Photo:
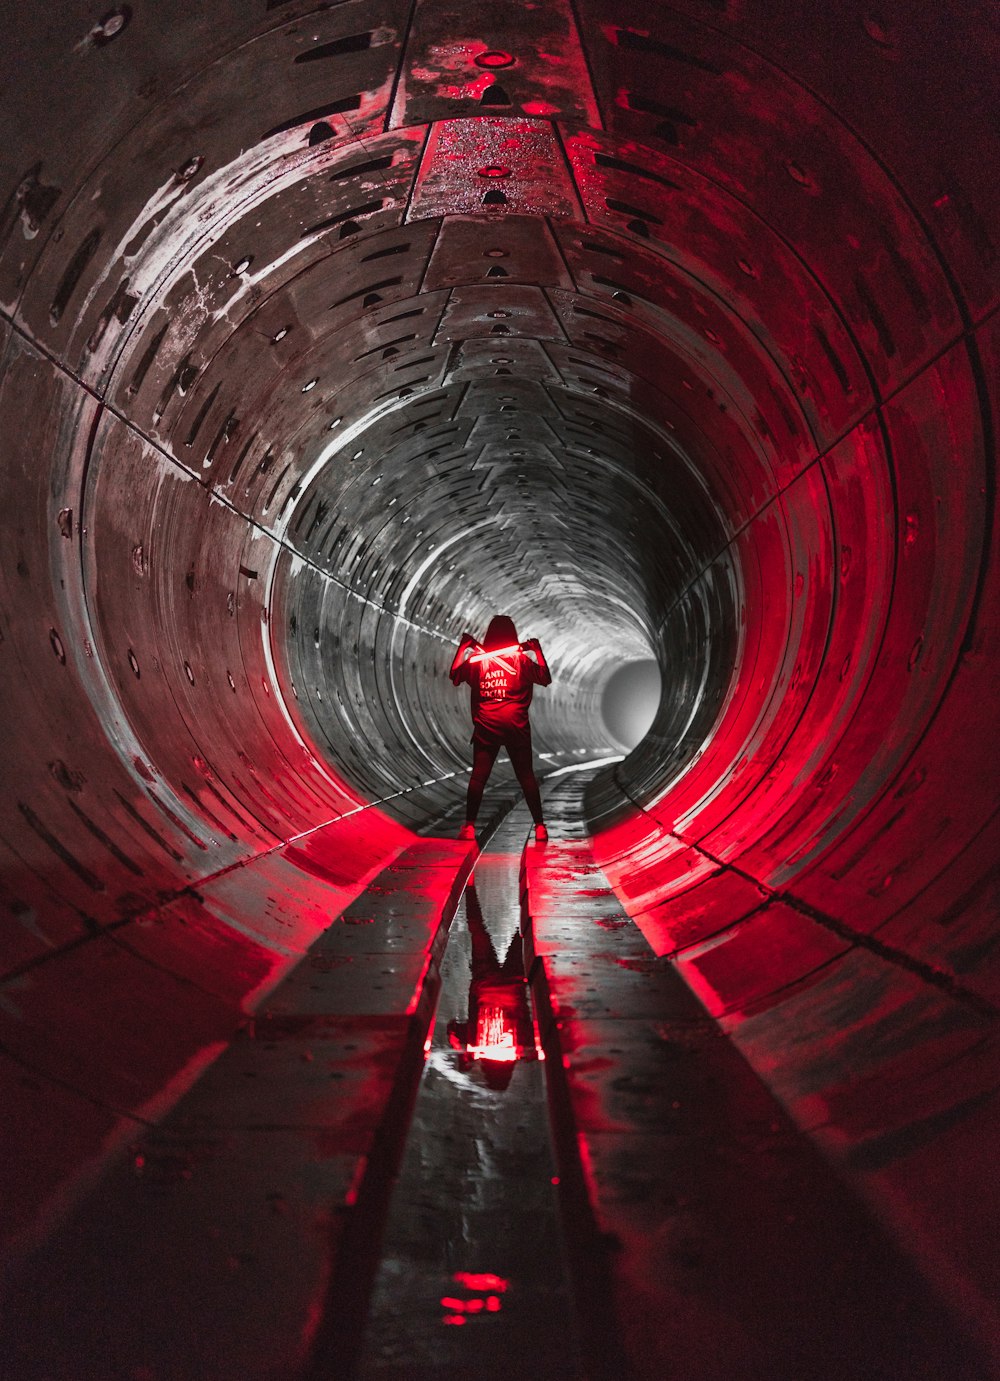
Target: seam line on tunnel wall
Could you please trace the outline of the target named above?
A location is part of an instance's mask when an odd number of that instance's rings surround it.
[[[187,477],[199,484],[210,497],[224,506],[273,543],[354,598],[398,621],[398,616],[390,609],[353,589],[252,516],[246,513],[200,475],[186,465],[161,443],[151,437],[43,345],[36,341],[28,331],[5,312],[0,311],[0,319],[7,321],[13,332],[94,400],[102,411],[107,412]],[[404,617],[402,621],[418,631],[450,643],[454,640],[449,634]]]
[[[873,935],[855,930],[845,923],[825,913],[787,891],[779,890],[770,893],[771,899],[788,905],[801,914],[855,946],[862,948],[891,964],[905,970],[985,1017],[995,1021],[1000,1012],[989,1000],[960,983],[953,975],[880,940]]]
[[[404,68],[418,0],[410,0],[404,27],[400,37],[399,59],[396,65],[383,123],[384,133],[398,127],[395,120],[395,109]],[[423,156],[426,149],[426,135],[418,166],[423,162]],[[412,185],[410,195],[412,198]]]
[[[874,935],[856,930],[844,922],[815,907],[786,890],[773,888],[752,875],[721,860],[702,847],[668,831],[669,836],[685,846],[695,850],[719,868],[741,878],[762,890],[769,900],[786,904],[803,916],[844,939],[851,945],[868,951],[886,962],[903,969],[984,1017],[995,1020],[1000,1012],[990,1001],[962,984],[953,975],[878,939]]]
[[[661,634],[669,619],[708,572],[766,512],[808,474],[810,470],[827,459],[844,440],[866,422],[877,422],[885,441],[883,408],[960,344],[964,342],[971,353],[974,348],[977,328],[961,332],[942,346],[940,350],[926,360],[919,369],[855,419],[849,427],[810,459],[792,476],[779,487],[736,529],[725,543],[699,569],[683,587],[656,628],[657,635]],[[989,440],[987,424],[991,421],[987,407],[981,404],[981,411],[984,421],[984,443]],[[889,477],[894,479],[891,450],[886,442]]]
[[[321,830],[369,809],[375,808],[425,787],[428,783],[418,783],[385,797],[365,803],[273,844],[190,882],[157,902],[148,902],[118,920],[102,925],[49,952],[37,955],[5,973],[0,981],[0,993],[8,983],[66,953],[70,953],[93,940],[112,934],[133,923],[142,915],[167,907],[184,895],[189,895],[221,878],[257,862]],[[447,780],[469,769],[460,769],[435,780]]]
[[[589,93],[597,119],[597,128],[602,132],[606,132],[607,124],[598,94],[598,88],[589,49],[590,45],[583,41],[584,27],[580,19],[577,0],[567,0],[567,4],[576,32],[576,41],[586,69],[589,86]],[[558,141],[562,148],[561,134],[555,121],[553,121]]]
[[[945,689],[948,690],[957,671],[958,661],[970,654],[986,585],[992,550],[996,497],[996,468],[988,462],[996,453],[995,420],[991,409],[989,387],[975,331],[969,331],[965,337],[970,369],[979,405],[979,414],[981,419],[984,468],[983,534],[978,574],[965,635],[959,649],[959,653]],[[1000,314],[998,307],[990,316]]]
[[[991,467],[984,464],[984,481],[986,498],[978,574],[971,596],[963,635],[939,695],[909,753],[893,769],[893,783],[899,778],[935,724],[961,666],[962,659],[969,653],[976,632],[991,551],[995,482]],[[994,442],[993,420],[977,342],[978,327],[962,333],[944,347],[912,377],[918,378],[954,349],[964,344],[979,403],[984,459],[992,455]],[[898,535],[900,525],[894,451],[884,412],[885,405],[913,380],[908,380],[865,416],[872,417],[881,437],[892,497],[894,528]],[[715,559],[728,550],[742,533],[811,468],[830,454],[832,446],[826,448],[785,485],[734,535]],[[709,562],[672,605],[657,631],[661,632],[680,602],[713,564]],[[890,606],[899,570],[899,544],[894,542],[889,602]],[[879,636],[878,649],[873,652],[872,674],[888,633],[887,620]],[[827,631],[827,640],[831,635],[836,609],[834,605]],[[623,791],[629,794],[617,773],[615,779]],[[796,724],[788,730],[789,737],[795,732]],[[835,524],[832,536],[836,544]],[[824,487],[828,489],[824,473]]]

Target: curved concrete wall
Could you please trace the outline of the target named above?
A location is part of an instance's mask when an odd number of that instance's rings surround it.
[[[541,7],[382,3],[234,5],[218,1],[93,12],[77,2],[18,15],[8,54],[0,294],[4,367],[0,404],[4,475],[0,655],[8,712],[0,854],[5,915],[5,1078],[23,1113],[8,1163],[35,1158],[19,1184],[13,1230],[28,1231],[55,1188],[223,1039],[263,980],[228,985],[229,943],[155,921],[206,880],[358,808],[368,830],[347,885],[460,796],[466,713],[444,677],[457,634],[503,608],[546,644],[558,686],[537,704],[537,745],[563,762],[609,752],[599,710],[603,686],[622,660],[659,659],[666,693],[647,740],[591,789],[591,821],[606,868],[655,950],[669,954],[796,1116],[859,1179],[969,1315],[990,1327],[996,1263],[979,1234],[995,1084],[996,606],[994,426],[998,387],[996,145],[982,113],[996,104],[996,28],[987,8],[825,6],[804,25],[799,7],[553,0]],[[146,1002],[167,973],[228,1005],[195,1017],[173,993]],[[105,1083],[78,1061],[90,1030],[129,1077]],[[296,952],[278,932],[253,937],[280,962]],[[101,954],[131,966],[115,988],[101,981]],[[159,1058],[148,1059],[147,1011],[156,1010]]]

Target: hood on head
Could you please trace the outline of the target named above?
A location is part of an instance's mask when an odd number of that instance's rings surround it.
[[[514,645],[518,642],[516,627],[512,619],[507,616],[497,615],[492,618],[483,641],[483,647],[488,650]]]

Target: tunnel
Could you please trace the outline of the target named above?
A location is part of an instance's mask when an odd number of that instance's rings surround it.
[[[0,239],[0,664],[6,705],[0,872],[4,943],[0,1036],[4,1146],[5,1374],[18,1378],[482,1377],[505,1314],[488,1263],[467,1263],[443,1336],[477,1340],[479,1360],[376,1363],[355,1337],[371,1305],[384,1227],[433,1026],[442,947],[457,907],[478,935],[465,884],[507,859],[506,906],[518,909],[552,1130],[553,1183],[579,1348],[535,1375],[668,1378],[1000,1376],[997,1132],[998,890],[996,411],[1000,395],[997,12],[978,0],[793,5],[786,0],[338,0],[138,0],[114,9],[70,0],[6,15]],[[494,855],[457,840],[469,764],[469,706],[446,674],[459,639],[498,612],[543,644],[554,681],[532,701],[534,745],[551,837],[537,844],[508,768],[498,765],[482,815]],[[853,1328],[850,1283],[867,1260],[864,1292],[900,1351],[837,1352]],[[638,742],[605,713],[611,686],[651,697]],[[732,1216],[712,1212],[690,1159],[726,1182]],[[687,1123],[715,1099],[704,1155],[682,1154]],[[783,1198],[794,1144],[804,1210]],[[810,1323],[777,1325],[788,1288]],[[811,1261],[783,1256],[782,1223]],[[320,1046],[335,1085],[317,1093]]]

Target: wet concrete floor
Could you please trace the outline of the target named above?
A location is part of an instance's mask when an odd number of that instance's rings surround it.
[[[583,773],[553,779],[544,788],[552,842],[524,847],[530,821],[522,804],[505,816],[498,782],[482,818],[492,831],[443,942],[471,852],[452,838],[427,837],[393,862],[332,922],[269,999],[267,1008],[217,1058],[182,1100],[98,1181],[10,1284],[0,1345],[0,1375],[19,1381],[390,1381],[486,1381],[525,1377],[627,1381],[979,1381],[991,1373],[902,1251],[787,1115],[666,959],[657,959],[596,866],[582,824]]]

